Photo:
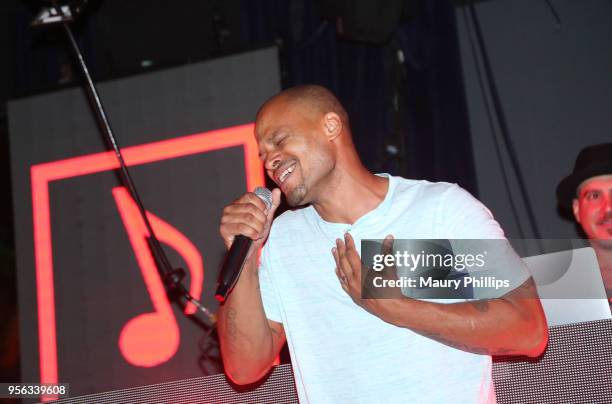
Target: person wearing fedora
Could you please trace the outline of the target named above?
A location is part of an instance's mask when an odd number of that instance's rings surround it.
[[[609,301],[612,307],[612,143],[605,143],[586,147],[579,153],[575,163],[573,172],[562,180],[557,187],[557,198],[561,207],[572,210],[576,222],[580,225],[596,254]]]

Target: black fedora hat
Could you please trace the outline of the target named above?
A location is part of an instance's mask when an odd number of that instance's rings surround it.
[[[576,159],[573,172],[562,180],[558,185],[556,192],[558,203],[565,208],[571,208],[572,200],[576,197],[577,187],[584,181],[590,178],[601,175],[612,174],[612,143],[606,143],[589,146],[581,150]]]

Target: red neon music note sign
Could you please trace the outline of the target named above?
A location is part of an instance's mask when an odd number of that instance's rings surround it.
[[[55,181],[117,169],[119,164],[113,152],[103,152],[35,165],[31,166],[31,179],[33,214],[34,252],[35,256],[38,323],[38,339],[40,374],[40,383],[59,383],[58,368],[54,276],[49,185]],[[219,130],[123,148],[124,158],[128,166],[134,166],[232,147],[241,146],[244,150],[244,163],[246,174],[246,188],[251,190],[264,184],[264,171],[258,156],[257,144],[253,135],[254,126],[249,124]],[[139,333],[125,330],[131,328],[137,329],[145,326],[125,326],[124,330],[127,347],[131,333]],[[42,401],[48,401],[58,397],[42,397]],[[160,220],[156,225],[162,228],[164,222]],[[153,300],[155,311],[159,313],[158,307]],[[169,235],[165,240],[173,239]]]
[[[123,356],[132,365],[144,367],[152,367],[169,360],[177,351],[180,341],[179,329],[152,254],[146,241],[149,234],[135,202],[124,187],[113,188],[113,195],[145,282],[146,287],[153,304],[154,312],[141,314],[133,318],[123,327],[119,339],[119,346]],[[189,239],[173,227],[149,212],[145,212],[153,230],[160,241],[174,248],[185,259],[191,275],[190,293],[195,299],[200,299],[204,272],[201,255]],[[190,301],[185,308],[185,314],[193,314],[196,308]]]

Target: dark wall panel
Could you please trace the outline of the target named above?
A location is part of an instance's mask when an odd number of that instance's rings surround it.
[[[475,7],[511,139],[517,151],[518,162],[525,180],[529,202],[533,207],[541,238],[575,238],[578,234],[571,220],[565,220],[557,209],[555,189],[560,180],[570,173],[579,150],[588,145],[612,140],[612,124],[610,118],[610,106],[612,102],[612,3],[607,0],[574,1],[570,0],[541,1],[519,0],[476,1]],[[456,12],[478,183],[481,199],[494,213],[509,237],[520,237],[519,226],[524,229],[524,237],[533,237],[505,147],[496,120],[491,126],[487,110],[493,111],[492,98],[487,86],[482,87],[480,79],[485,75],[481,55],[473,50],[479,48],[474,23],[468,7],[459,7]],[[503,169],[507,172],[509,187],[504,186]],[[511,202],[516,205],[516,214],[512,213]],[[500,147],[499,155],[495,143]]]
[[[180,344],[175,354],[156,366],[147,367],[132,365],[119,350],[118,341],[125,324],[136,316],[155,310],[112,191],[119,184],[113,171],[104,171],[48,182],[57,334],[58,381],[70,383],[71,396],[203,375],[220,369],[200,366],[206,341],[203,328],[183,315],[177,307],[172,309],[180,332]],[[251,123],[260,104],[280,89],[276,48],[269,48],[215,60],[99,84],[99,90],[121,147],[138,146]],[[103,152],[105,148],[82,90],[76,88],[10,102],[9,110],[22,352],[22,380],[40,381],[38,325],[33,223],[33,207],[30,168],[35,165]],[[215,312],[216,306],[213,296],[217,272],[225,250],[217,230],[222,207],[246,191],[244,146],[234,146],[136,165],[131,170],[147,210],[174,228],[196,247],[204,265],[203,303]],[[184,258],[170,246],[164,246],[173,265],[185,268],[190,278]],[[152,333],[165,332],[168,327],[161,323]]]

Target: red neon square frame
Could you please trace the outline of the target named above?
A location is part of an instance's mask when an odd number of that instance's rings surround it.
[[[34,240],[38,321],[40,378],[40,383],[58,383],[57,349],[53,271],[52,246],[49,195],[49,182],[120,168],[114,152],[110,151],[34,165],[31,168]],[[263,167],[258,156],[258,149],[254,134],[254,124],[248,124],[129,147],[121,148],[127,167],[237,146],[243,146],[246,175],[247,189],[252,191],[255,187],[264,185],[264,176]]]

